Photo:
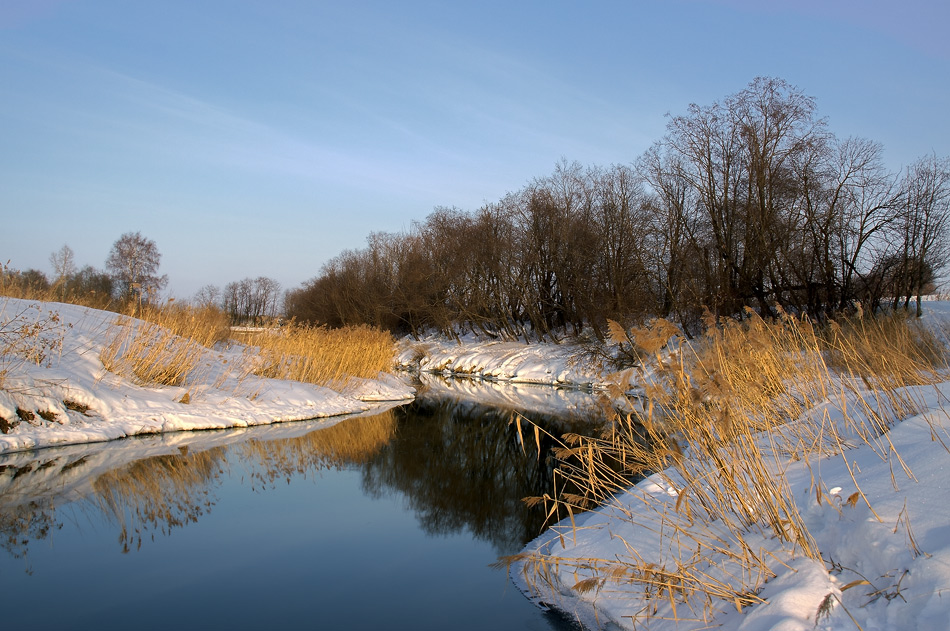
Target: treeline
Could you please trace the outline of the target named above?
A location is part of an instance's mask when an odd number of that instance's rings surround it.
[[[769,316],[777,307],[822,318],[861,301],[866,307],[905,306],[931,288],[946,261],[950,162],[933,156],[922,158],[898,174],[884,168],[881,145],[867,140],[835,137],[817,114],[814,100],[780,79],[760,78],[738,93],[709,106],[692,105],[686,114],[670,118],[666,135],[629,166],[589,167],[561,162],[552,174],[473,212],[441,208],[403,234],[371,234],[366,249],[345,252],[325,264],[319,275],[288,295],[287,314],[303,320],[338,325],[362,322],[414,333],[433,326],[447,333],[465,327],[511,335],[576,331],[589,324],[600,330],[608,317],[622,322],[663,315],[692,326],[706,307],[718,315],[735,314],[748,305]]]
[[[167,276],[158,274],[162,256],[155,242],[136,232],[122,235],[113,245],[106,260],[106,270],[101,270],[89,265],[77,269],[74,251],[67,245],[52,253],[49,260],[53,273],[52,277],[37,269],[17,270],[5,265],[0,266],[0,295],[75,303],[96,308],[135,313],[145,306],[157,307],[164,301],[159,294],[168,282]],[[281,316],[283,292],[279,281],[261,276],[228,283],[222,290],[213,285],[206,285],[199,290],[190,302],[197,307],[222,311],[231,325],[265,325]],[[177,301],[178,305],[187,305],[188,301]]]
[[[274,321],[281,316],[283,292],[279,282],[271,278],[262,276],[254,278],[247,277],[241,280],[228,283],[222,291],[217,286],[207,285],[201,288],[194,297],[194,301],[198,306],[222,308],[232,325],[247,325],[258,326]]]
[[[748,305],[769,316],[779,307],[821,318],[861,302],[868,308],[906,305],[931,289],[946,261],[950,162],[933,156],[922,158],[899,174],[884,168],[881,145],[867,140],[835,137],[817,115],[814,101],[780,79],[759,78],[742,91],[710,106],[691,106],[687,114],[671,118],[666,135],[630,166],[589,167],[561,162],[554,173],[473,212],[441,208],[403,234],[371,234],[366,249],[345,252],[328,262],[317,277],[287,295],[287,315],[335,326],[363,322],[394,330],[416,332],[433,327],[449,333],[465,326],[486,332],[552,335],[590,325],[600,332],[608,318],[626,322],[664,315],[691,327],[706,308],[719,315],[735,314]]]
[[[0,270],[0,294],[33,298],[44,297],[64,302],[74,302],[98,308],[110,308],[114,302],[115,283],[112,276],[89,265],[60,276],[51,278],[41,270],[31,269],[20,271],[4,266]]]
[[[512,336],[532,334],[547,336],[576,332],[589,325],[602,335],[607,318],[627,323],[658,315],[695,327],[705,308],[719,315],[733,315],[749,305],[768,317],[779,308],[822,318],[862,302],[865,309],[889,305],[906,307],[932,289],[946,262],[950,161],[926,156],[897,174],[884,168],[881,144],[864,139],[834,137],[817,113],[814,100],[780,79],[758,78],[742,91],[710,106],[691,105],[686,114],[670,118],[666,135],[629,166],[587,167],[562,161],[551,174],[471,213],[442,207],[404,233],[370,235],[366,249],[344,252],[327,263],[317,276],[286,296],[288,316],[333,326],[363,322],[413,334],[432,327],[451,334],[465,328]]]

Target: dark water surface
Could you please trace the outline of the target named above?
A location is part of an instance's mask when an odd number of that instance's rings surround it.
[[[540,630],[576,628],[555,615],[538,609],[510,584],[505,571],[488,567],[501,555],[516,553],[543,529],[542,509],[528,510],[520,499],[549,491],[550,463],[531,441],[523,448],[509,411],[459,401],[449,397],[428,398],[372,416],[348,419],[327,428],[327,422],[304,422],[245,430],[174,434],[0,456],[0,586],[3,628],[58,629],[521,629]],[[569,422],[533,415],[557,435]]]

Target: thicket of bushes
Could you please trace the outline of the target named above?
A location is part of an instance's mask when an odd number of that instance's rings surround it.
[[[0,267],[0,295],[32,299],[52,300],[79,304],[102,309],[112,309],[117,307],[117,303],[114,299],[115,282],[112,276],[91,266],[86,266],[59,279],[51,281],[42,271],[34,269],[19,271],[4,265]]]
[[[365,249],[344,252],[327,263],[316,277],[286,295],[287,316],[332,326],[365,323],[412,334],[433,327],[450,334],[464,328],[512,336],[534,334],[549,336],[577,332],[589,324],[603,338],[608,318],[630,324],[658,315],[697,330],[704,306],[719,315],[735,314],[748,305],[769,316],[777,308],[821,318],[860,301],[871,308],[887,303],[909,306],[913,298],[931,290],[946,260],[950,161],[928,155],[897,174],[884,168],[881,145],[867,140],[835,137],[817,113],[814,100],[780,79],[758,78],[740,92],[710,106],[691,105],[686,114],[670,118],[667,134],[629,166],[587,167],[562,161],[553,173],[472,212],[442,207],[404,233],[372,233]]]

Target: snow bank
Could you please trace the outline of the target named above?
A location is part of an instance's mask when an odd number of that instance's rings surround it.
[[[382,375],[376,380],[354,380],[339,392],[316,385],[239,374],[243,348],[237,347],[204,352],[197,383],[190,383],[188,388],[141,386],[106,371],[99,357],[117,318],[116,314],[73,305],[3,298],[0,309],[0,418],[5,419],[5,433],[0,434],[0,453],[69,444],[105,441],[129,436],[173,431],[243,427],[363,412],[384,401],[411,399],[415,390],[391,375]],[[32,334],[30,346],[13,343],[25,334]],[[23,358],[28,352],[41,353],[30,361]]]
[[[655,475],[633,486],[602,508],[561,521],[524,549],[527,559],[512,567],[513,581],[540,606],[556,607],[593,629],[716,629],[750,631],[862,630],[866,631],[950,629],[950,382],[894,391],[913,403],[906,417],[871,446],[859,441],[842,453],[808,462],[785,460],[780,472],[821,554],[821,561],[814,561],[751,524],[741,540],[717,523],[694,522],[677,511],[679,494],[675,475]],[[737,610],[732,601],[715,601],[707,612],[688,609],[679,596],[671,599],[669,592],[645,594],[642,585],[616,574],[611,581],[606,568],[612,562],[628,563],[628,567],[674,568],[681,562],[710,577],[736,582],[727,572],[730,561],[720,550],[742,551],[743,547],[768,560],[773,576],[756,595],[765,602]],[[924,322],[944,333],[950,314],[947,303],[931,304]],[[843,423],[843,412],[831,400],[809,412],[829,425]],[[715,544],[700,551],[690,550],[691,538],[675,534],[674,524],[684,532],[705,533],[696,537]],[[546,577],[535,572],[537,555],[544,555]],[[763,434],[757,439],[765,450],[773,437]],[[847,411],[853,419],[859,413],[853,407]],[[607,576],[606,582],[583,581]]]
[[[585,388],[606,387],[603,368],[583,358],[578,346],[541,342],[529,344],[511,341],[486,340],[473,336],[467,336],[458,341],[436,336],[431,336],[419,340],[405,339],[400,341],[397,356],[397,365],[409,371],[451,375],[463,375],[485,379],[521,383],[569,386]]]
[[[823,564],[789,553],[776,539],[749,530],[744,539],[758,552],[774,556],[773,570],[776,574],[758,595],[767,602],[737,611],[731,603],[721,602],[711,620],[688,621],[701,616],[682,605],[675,612],[667,595],[647,599],[632,584],[606,582],[600,589],[582,595],[571,587],[591,575],[592,559],[669,564],[670,558],[663,555],[673,547],[665,533],[635,525],[659,522],[643,512],[647,505],[664,504],[675,521],[677,492],[656,475],[628,490],[610,506],[575,517],[576,531],[566,519],[527,546],[525,551],[557,556],[558,566],[552,564],[553,586],[521,574],[522,565],[512,572],[516,584],[538,602],[544,602],[577,616],[590,628],[685,629],[788,630],[950,629],[950,417],[944,408],[950,400],[950,382],[934,388],[918,388],[914,396],[923,403],[922,412],[896,425],[887,436],[894,450],[879,453],[868,447],[855,448],[808,467],[803,462],[789,463],[785,475],[795,501],[822,554]],[[722,559],[706,551],[706,572],[715,573]],[[719,537],[719,545],[736,545],[725,531]],[[868,501],[851,499],[859,488]]]

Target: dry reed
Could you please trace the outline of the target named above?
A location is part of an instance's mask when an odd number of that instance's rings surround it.
[[[176,453],[146,458],[100,475],[93,484],[94,494],[89,504],[120,529],[119,540],[124,552],[141,546],[146,537],[154,538],[156,532],[167,534],[197,520],[214,505],[214,489],[229,466],[229,459],[236,455],[236,460],[249,466],[251,484],[270,484],[275,481],[353,462],[362,462],[371,457],[387,444],[394,434],[396,421],[390,410],[377,415],[352,419],[293,438],[270,440],[252,440],[229,447],[216,447],[206,450],[193,450],[183,447]]]
[[[580,559],[530,552],[503,559],[506,564],[520,563],[528,585],[555,585],[567,567],[579,578],[571,587],[578,593],[622,588],[644,602],[642,615],[661,615],[705,621],[725,602],[740,608],[759,601],[757,592],[779,560],[752,543],[758,538],[777,539],[788,553],[797,552],[820,562],[820,553],[803,520],[783,474],[787,464],[843,452],[848,441],[862,439],[883,457],[901,461],[887,441],[886,428],[916,408],[903,386],[932,382],[945,366],[943,350],[924,329],[904,318],[858,319],[835,323],[819,333],[809,321],[785,315],[768,322],[749,311],[743,321],[709,321],[705,335],[693,344],[671,340],[677,330],[662,319],[647,329],[626,331],[616,325],[610,327],[616,343],[635,342],[645,362],[643,396],[633,403],[633,412],[614,417],[602,436],[565,435],[558,456],[561,461],[556,473],[559,488],[573,491],[528,500],[547,503],[550,517],[568,518],[571,531],[576,513],[596,506],[611,506],[612,514],[657,538],[662,562],[643,558],[635,545],[627,545],[628,555],[612,559]],[[653,493],[629,488],[634,480],[649,475],[669,493]],[[830,423],[825,415],[811,412],[824,401],[837,406],[842,422]],[[633,511],[616,498],[630,491],[641,501]]]
[[[160,306],[144,305],[134,313],[129,314],[162,327],[183,338],[188,338],[205,347],[212,348],[219,344],[227,344],[230,338],[230,329],[227,314],[216,306],[192,306],[170,300]]]
[[[207,349],[191,338],[179,336],[167,329],[155,324],[120,316],[114,323],[110,330],[111,335],[100,353],[100,359],[106,369],[110,372],[131,378],[143,385],[174,386],[178,387],[187,385],[197,369],[202,365],[202,358]]]
[[[239,386],[250,375],[312,383],[332,387],[343,387],[350,378],[375,378],[380,372],[392,369],[395,346],[391,333],[364,326],[330,329],[290,323],[286,326],[239,332],[246,345],[242,360],[233,366]],[[136,310],[139,320],[120,315],[113,326],[111,336],[100,355],[106,370],[132,378],[141,384],[188,387],[201,382],[208,364],[205,360],[208,350],[228,341],[231,332],[221,311],[214,308],[196,308],[169,302],[160,307],[145,306]],[[220,387],[222,376],[213,384]]]
[[[217,307],[196,307],[169,300],[162,304],[129,302],[109,333],[107,342],[100,356],[107,370],[134,379],[144,385],[188,386],[201,376],[196,374],[205,351],[230,342],[232,337],[247,345],[243,365],[236,371],[239,383],[250,374],[266,377],[299,381],[334,387],[344,387],[350,378],[375,378],[380,372],[392,370],[395,346],[391,333],[367,326],[355,326],[333,329],[291,323],[284,326],[241,331],[231,331],[225,313]],[[16,282],[16,274],[5,265],[0,270],[0,295],[51,302],[62,299],[59,286],[44,288]],[[101,300],[95,296],[67,296],[70,303],[102,308]]]
[[[254,372],[261,376],[307,382],[334,387],[342,387],[349,378],[375,378],[379,373],[392,369],[395,347],[391,333],[367,326],[353,326],[335,329],[291,323],[279,328],[250,332],[246,338],[252,352],[260,361]]]

